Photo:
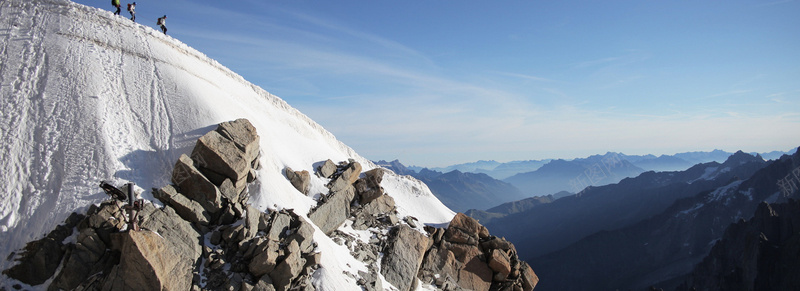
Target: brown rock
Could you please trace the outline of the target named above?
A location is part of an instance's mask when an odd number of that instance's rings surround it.
[[[234,142],[222,136],[216,131],[212,131],[199,138],[192,153],[192,158],[200,169],[205,173],[209,171],[222,175],[234,181],[246,180],[248,172],[250,168],[250,161],[244,156],[244,152],[239,149]]]
[[[459,270],[458,280],[458,284],[463,288],[474,290],[488,290],[491,286],[493,275],[492,271],[483,259],[483,253],[475,246],[471,246],[466,248],[465,252],[459,257],[457,254],[456,258],[463,263],[463,268]]]
[[[521,266],[520,269],[522,282],[524,291],[529,291],[533,290],[539,281],[538,277],[526,262],[521,262]]]
[[[285,170],[285,174],[293,186],[299,191],[304,194],[308,194],[309,189],[310,185],[310,176],[309,172],[304,170],[302,171],[294,171],[290,168],[288,166]]]
[[[179,255],[174,252],[160,235],[150,231],[132,231],[130,232],[118,233],[114,235],[113,239],[121,254],[119,264],[113,268],[107,278],[103,289],[112,290],[189,290],[192,285],[192,265],[183,260],[176,259]]]
[[[319,176],[325,178],[329,178],[336,172],[337,168],[335,163],[329,159],[317,168],[317,172]]]
[[[488,264],[491,269],[496,272],[502,274],[502,279],[505,279],[511,271],[511,261],[508,255],[503,251],[497,249],[493,249],[490,254]]]
[[[269,275],[272,280],[275,287],[278,291],[288,290],[293,279],[300,275],[304,268],[305,260],[302,256],[298,243],[294,240],[289,243],[287,251],[287,255],[284,261],[281,262]]]
[[[256,247],[256,254],[252,259],[248,266],[248,269],[250,273],[257,277],[263,276],[273,271],[277,264],[277,258],[281,255],[279,242],[267,239],[262,241],[262,243]]]
[[[224,122],[220,124],[216,130],[222,136],[232,141],[244,154],[245,159],[249,162],[253,161],[258,157],[260,145],[259,146],[260,139],[254,126],[246,119],[241,118],[234,121]]]
[[[154,196],[162,202],[170,206],[184,219],[191,222],[197,222],[203,225],[208,225],[211,219],[210,214],[196,201],[190,199],[182,194],[178,193],[176,189],[173,186],[169,185],[152,192]]]
[[[174,168],[172,176],[172,182],[179,187],[181,193],[183,193],[189,198],[199,203],[210,213],[217,213],[222,207],[221,194],[218,188],[210,181],[194,166],[194,162],[186,155],[181,155]]]

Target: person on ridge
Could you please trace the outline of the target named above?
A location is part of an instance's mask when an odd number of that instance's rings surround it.
[[[114,15],[120,15],[121,10],[120,9],[120,1],[118,0],[112,0],[112,7],[113,5],[116,9],[116,12],[115,10]]]
[[[135,22],[135,10],[136,2],[131,3],[133,4],[129,3],[128,5],[128,9],[127,9],[130,14],[131,14],[131,18],[130,19]]]
[[[165,25],[165,21],[167,17],[165,14],[163,17],[158,18],[157,23],[157,25],[159,25],[163,33],[166,35],[167,29]]]

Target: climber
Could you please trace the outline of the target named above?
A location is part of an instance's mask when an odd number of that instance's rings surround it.
[[[165,14],[163,17],[158,18],[157,22],[157,26],[158,24],[162,30],[162,31],[165,35],[167,31],[167,29],[165,25],[165,21],[167,17]]]
[[[136,2],[131,3],[128,4],[128,8],[127,9],[130,14],[131,14],[131,18],[130,19],[135,22],[135,10]]]
[[[112,0],[112,7],[113,5],[116,9],[116,12],[115,10],[114,15],[120,15],[120,1],[118,0]]]

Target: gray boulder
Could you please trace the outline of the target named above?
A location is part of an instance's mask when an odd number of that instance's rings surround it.
[[[108,290],[190,290],[192,285],[192,262],[180,259],[180,255],[167,243],[165,238],[154,232],[148,231],[130,231],[114,234],[113,238],[115,248],[120,251],[120,263],[112,268],[105,281],[103,289]]]
[[[155,197],[165,204],[170,206],[175,209],[176,213],[182,218],[187,221],[200,223],[202,225],[208,225],[211,219],[210,214],[196,201],[190,199],[182,194],[178,193],[176,189],[173,186],[169,185],[153,191]]]
[[[267,274],[273,271],[277,265],[277,260],[282,254],[279,243],[280,242],[267,239],[260,241],[254,252],[255,255],[252,259],[248,266],[248,269],[251,274],[257,277],[265,276]]]
[[[294,171],[290,168],[288,166],[285,170],[285,174],[288,179],[295,188],[299,191],[304,194],[308,194],[309,189],[310,185],[310,176],[309,172],[305,170],[301,171]]]
[[[336,164],[332,161],[329,159],[317,168],[317,174],[321,177],[325,178],[329,178],[336,172],[337,168]]]
[[[428,238],[421,233],[405,225],[401,225],[391,229],[381,266],[381,273],[386,279],[390,283],[402,291],[412,290],[417,280],[417,273],[422,263],[428,242]]]
[[[331,192],[338,192],[352,185],[358,179],[362,169],[360,163],[356,162],[352,162],[343,167],[339,175],[334,177],[332,181],[327,185]]]
[[[286,236],[286,232],[290,229],[291,225],[292,216],[286,212],[281,211],[279,212],[275,212],[269,227],[269,231],[267,233],[267,238],[275,241],[279,241]]]
[[[384,194],[384,189],[380,185],[384,174],[384,170],[380,168],[377,168],[372,170],[365,172],[365,176],[357,180],[354,184],[359,200],[361,204],[366,204],[376,199]]]
[[[245,223],[245,227],[244,240],[249,240],[255,237],[258,231],[259,224],[261,213],[258,209],[248,204],[246,210]]]
[[[276,290],[281,291],[288,290],[293,279],[299,276],[302,271],[304,270],[305,260],[302,256],[299,245],[296,241],[291,241],[288,246],[286,253],[286,257],[269,275],[272,280]]]
[[[103,270],[104,264],[101,260],[110,258],[106,253],[107,245],[102,241],[93,228],[84,228],[78,235],[77,242],[66,259],[60,273],[55,278],[47,290],[74,290],[90,276]]]
[[[355,196],[355,190],[352,186],[344,187],[341,191],[329,194],[329,198],[324,203],[320,205],[309,214],[309,218],[327,235],[329,235],[339,227],[350,215],[350,204],[353,200]]]
[[[222,207],[221,194],[218,188],[210,181],[194,166],[194,161],[184,154],[180,156],[174,167],[172,177],[172,182],[177,185],[181,193],[185,194],[189,198],[199,203],[206,210],[212,214],[218,212]]]
[[[260,138],[256,131],[255,127],[246,119],[237,119],[237,120],[220,123],[216,130],[219,134],[233,142],[243,153],[246,161],[251,162],[257,158],[259,154],[259,147]]]
[[[239,149],[234,142],[222,136],[216,131],[212,131],[198,139],[191,156],[198,168],[212,180],[215,184],[220,185],[224,179],[219,178],[229,178],[235,183],[239,181],[246,181],[250,168],[251,164],[244,155],[244,152]]]

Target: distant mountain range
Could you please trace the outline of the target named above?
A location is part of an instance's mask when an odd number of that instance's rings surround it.
[[[390,169],[398,174],[410,175],[424,182],[435,196],[453,211],[460,212],[465,212],[469,209],[487,208],[502,203],[526,198],[521,191],[512,185],[493,178],[485,174],[464,172],[454,170],[447,173],[423,169],[418,173],[408,169],[396,160],[391,162],[382,161],[374,162],[378,165]]]
[[[646,171],[683,171],[697,164],[724,161],[733,154],[720,150],[715,150],[708,152],[689,152],[672,155],[628,155],[610,152],[605,154],[570,160],[556,159],[517,161],[502,163],[491,160],[460,164],[438,168],[407,167],[397,160],[389,162],[379,161],[375,163],[402,175],[411,175],[425,182],[439,199],[454,211],[465,212],[470,209],[484,210],[504,203],[531,197],[555,195],[553,200],[579,192],[590,186],[601,186],[616,183],[625,178],[635,177]],[[792,150],[787,152],[776,151],[763,154],[763,159],[774,159],[785,153],[794,153]],[[482,216],[476,212],[471,214],[486,220],[496,215]]]
[[[800,155],[786,156],[778,160],[765,161],[762,156],[736,152],[723,163],[713,162],[698,164],[684,171],[666,172],[645,172],[637,177],[624,179],[617,184],[587,188],[578,194],[554,200],[549,196],[512,202],[484,211],[468,211],[494,233],[515,243],[521,258],[529,261],[542,279],[536,290],[643,290],[650,286],[656,286],[671,290],[682,284],[686,286],[715,286],[723,283],[711,279],[720,277],[724,269],[708,269],[719,264],[707,263],[705,268],[698,266],[691,277],[694,281],[686,283],[695,265],[703,260],[731,223],[751,217],[760,201],[781,202],[800,195],[791,185],[800,184],[800,177],[795,178],[794,172],[800,172]],[[762,265],[748,261],[746,267],[749,273],[770,274],[768,270],[755,270],[760,266],[770,266],[766,261],[771,257],[762,247]],[[714,256],[730,255],[743,248],[741,244],[728,242],[729,247]],[[717,262],[732,262],[726,264],[737,265],[738,259],[716,258]],[[779,181],[790,179],[790,186],[781,188]],[[797,249],[779,249],[784,255]],[[772,236],[776,239],[790,240],[786,237]],[[780,277],[783,285],[790,280]],[[746,281],[747,277],[734,277]]]

